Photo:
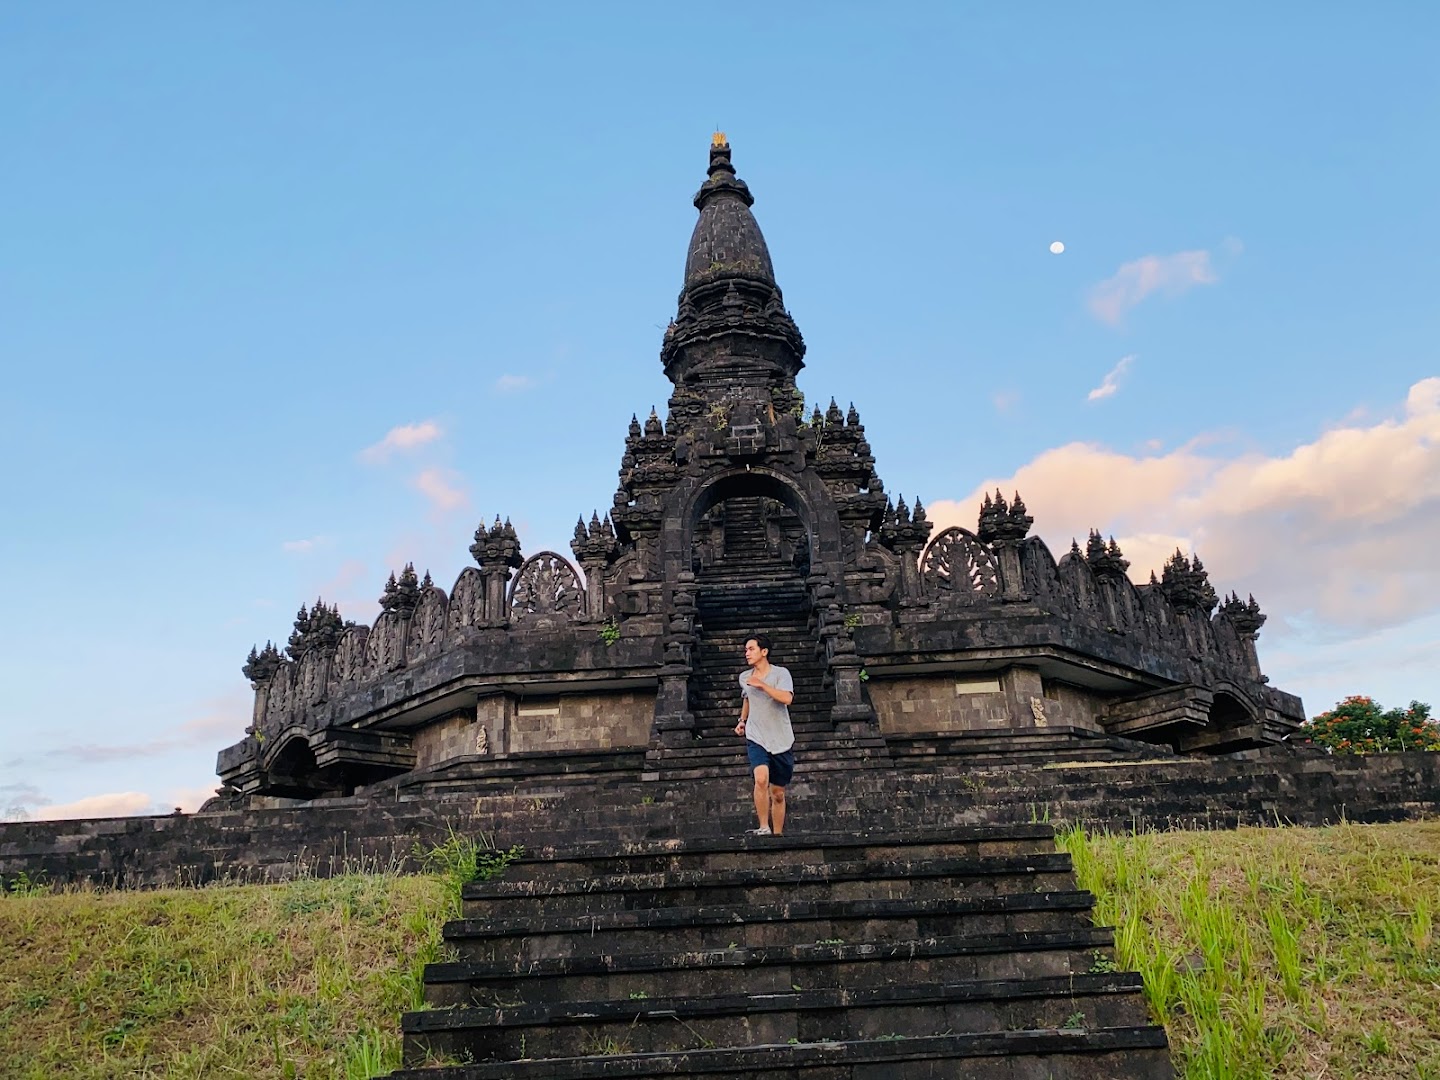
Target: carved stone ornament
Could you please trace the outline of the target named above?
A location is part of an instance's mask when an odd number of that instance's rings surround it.
[[[484,622],[484,584],[480,571],[472,567],[466,567],[460,574],[452,589],[447,610],[447,637],[458,638],[468,629]]]
[[[952,527],[939,534],[925,550],[921,564],[921,572],[927,588],[935,595],[959,604],[982,603],[999,595],[998,571],[994,555],[975,535],[960,527]]]
[[[1044,709],[1044,704],[1043,700],[1032,696],[1029,700],[1031,710],[1033,718],[1037,726],[1048,726],[1048,721]]]
[[[488,733],[485,727],[481,725],[478,730],[475,745],[475,752],[479,755],[488,755],[489,749]]]
[[[516,577],[511,596],[511,621],[518,624],[541,619],[574,620],[584,613],[584,587],[575,569],[562,555],[546,551],[533,556],[524,563]]]
[[[419,604],[411,620],[407,657],[433,656],[443,649],[445,635],[448,599],[443,590],[432,586],[421,590]]]
[[[338,644],[332,670],[332,678],[338,687],[347,687],[361,683],[367,678],[366,645],[369,633],[368,628],[361,626],[349,627]]]

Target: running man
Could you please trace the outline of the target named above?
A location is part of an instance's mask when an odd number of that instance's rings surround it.
[[[740,717],[734,732],[747,740],[747,751],[754,778],[754,803],[758,819],[758,828],[748,831],[754,835],[782,835],[785,821],[785,789],[792,777],[794,766],[793,748],[794,738],[788,708],[794,697],[792,676],[786,668],[771,664],[769,660],[770,640],[765,634],[757,634],[746,640],[744,650],[745,660],[749,667],[739,675],[742,697]]]

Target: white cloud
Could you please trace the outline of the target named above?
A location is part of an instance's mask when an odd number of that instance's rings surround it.
[[[1250,453],[1224,455],[1217,444],[1199,439],[1167,453],[1130,455],[1093,444],[1073,443],[1046,451],[1008,477],[988,479],[964,499],[936,501],[928,507],[937,528],[956,523],[974,529],[978,506],[986,490],[1019,490],[1036,521],[1035,529],[1059,555],[1092,526],[1114,534],[1132,563],[1131,575],[1142,582],[1177,546],[1200,553],[1219,591],[1254,592],[1268,613],[1293,623],[1308,622],[1330,639],[1396,626],[1440,608],[1440,565],[1430,556],[1440,523],[1440,376],[1412,385],[1403,408],[1368,424],[1335,427],[1276,457]]]
[[[46,801],[40,789],[27,782],[12,782],[0,784],[0,821],[25,820],[29,818],[33,807]],[[9,768],[17,767],[23,763],[18,760],[6,762],[0,767]]]
[[[39,762],[61,761],[68,765],[81,764],[106,764],[123,761],[154,758],[200,747],[211,748],[237,741],[250,721],[253,698],[248,687],[236,686],[225,694],[205,702],[200,715],[164,730],[150,738],[138,741],[117,743],[82,743],[69,736],[62,746],[4,762],[6,768],[30,767]],[[0,788],[0,799],[4,794],[4,788]]]
[[[1128,371],[1136,358],[1133,353],[1120,359],[1115,366],[1104,377],[1101,384],[1088,392],[1087,401],[1095,401],[1104,399],[1114,395],[1118,389],[1120,380]]]
[[[436,510],[443,512],[460,508],[468,504],[468,496],[455,482],[454,474],[438,468],[431,468],[423,471],[414,478],[413,484],[428,499]]]
[[[392,429],[378,442],[360,452],[360,459],[368,463],[379,463],[388,459],[393,452],[413,449],[441,438],[445,432],[435,420],[425,420],[417,423],[398,426]]]
[[[209,784],[171,789],[165,799],[158,799],[145,792],[133,791],[114,792],[86,796],[67,803],[55,803],[29,785],[0,786],[0,793],[8,788],[19,789],[11,804],[0,816],[0,820],[60,820],[167,814],[179,810],[192,814],[217,791],[218,784],[212,780]]]
[[[129,816],[163,812],[147,793],[129,791],[88,796],[68,803],[39,805],[32,809],[30,815],[32,819],[41,820],[78,819]]]
[[[992,403],[997,412],[1004,414],[1009,414],[1021,400],[1021,395],[1019,391],[1011,389],[998,390],[992,394]]]
[[[1166,255],[1148,255],[1122,265],[1113,276],[1101,282],[1092,289],[1089,300],[1090,311],[1100,320],[1111,325],[1119,325],[1126,313],[1156,291],[1162,291],[1168,295],[1178,295],[1197,285],[1213,284],[1219,279],[1210,265],[1210,253],[1205,250],[1192,250]]]
[[[179,809],[187,813],[192,813],[198,810],[202,804],[216,794],[218,787],[218,782],[212,781],[207,784],[174,788],[170,790],[167,801],[172,809]]]
[[[330,543],[330,539],[325,536],[316,536],[305,539],[284,541],[281,546],[283,551],[298,554],[305,554]]]
[[[503,394],[521,392],[532,388],[537,385],[537,381],[529,376],[510,374],[502,374],[494,383],[495,392]]]

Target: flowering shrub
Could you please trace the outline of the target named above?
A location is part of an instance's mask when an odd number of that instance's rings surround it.
[[[1377,752],[1421,750],[1440,751],[1440,724],[1431,719],[1429,704],[1412,701],[1408,709],[1393,708],[1383,711],[1378,703],[1368,696],[1352,696],[1300,726],[1300,733],[1316,744],[1336,753],[1368,754]]]

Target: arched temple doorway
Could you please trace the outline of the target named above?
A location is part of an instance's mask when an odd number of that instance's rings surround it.
[[[790,712],[797,738],[830,731],[834,695],[826,670],[808,578],[815,546],[809,511],[799,494],[787,484],[759,472],[741,474],[713,487],[692,508],[689,563],[696,576],[697,636],[688,696],[697,738],[740,754],[742,747],[733,732],[741,703],[738,674],[744,668],[743,647],[747,638],[761,632],[772,638],[771,662],[791,670],[796,696]]]

